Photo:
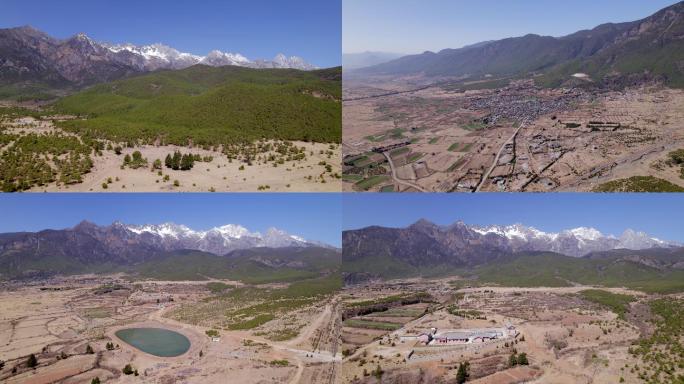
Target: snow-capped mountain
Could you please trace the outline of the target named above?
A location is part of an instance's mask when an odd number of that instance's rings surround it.
[[[140,57],[144,60],[139,63],[144,70],[169,69],[182,69],[197,64],[203,64],[216,67],[229,65],[256,68],[288,68],[306,70],[312,70],[318,67],[306,62],[303,58],[295,56],[288,57],[281,53],[277,55],[271,60],[265,60],[261,59],[251,60],[238,53],[223,52],[219,50],[212,50],[205,57],[179,51],[173,48],[160,43],[142,46],[127,44],[112,45],[105,43],[100,44],[115,54],[126,52]]]
[[[675,242],[661,240],[642,232],[627,230],[620,237],[604,234],[594,228],[581,227],[554,232],[546,232],[523,224],[482,226],[468,225],[461,221],[444,227],[425,220],[420,220],[406,227],[396,228],[376,226],[344,231],[342,237],[343,260],[357,265],[381,258],[383,262],[380,267],[367,272],[371,274],[394,276],[397,270],[410,274],[425,269],[435,271],[445,268],[469,268],[496,263],[507,263],[517,258],[539,252],[554,252],[548,257],[571,257],[592,259],[611,258],[624,261],[636,260],[645,265],[653,265],[659,268],[678,267],[680,255],[684,255],[684,246]]]
[[[504,226],[495,225],[484,227],[470,226],[471,230],[482,235],[494,235],[506,238],[514,249],[542,251],[550,251],[576,257],[583,256],[592,252],[616,249],[625,249],[638,250],[652,248],[663,248],[681,246],[679,243],[660,240],[645,233],[627,229],[619,238],[609,234],[605,235],[593,227],[581,227],[555,232],[546,232],[520,224]]]
[[[260,247],[280,248],[285,247],[298,247],[321,246],[318,242],[310,242],[299,236],[289,234],[285,231],[275,228],[269,228],[264,234],[257,232],[251,232],[245,227],[234,224],[229,224],[203,231],[196,231],[186,226],[172,223],[165,223],[157,225],[128,225],[121,223],[114,223],[113,225],[167,249],[194,249],[219,254],[225,254],[233,250]]]
[[[203,56],[184,52],[160,43],[140,46],[128,43],[112,44],[95,41],[82,32],[67,39],[57,39],[29,26],[14,28],[0,29],[0,84],[35,82],[60,87],[67,85],[79,87],[114,80],[135,74],[162,69],[182,69],[198,64],[214,66],[238,66],[254,68],[290,68],[304,70],[316,69],[315,66],[296,56],[288,57],[280,53],[270,60],[261,59],[251,60],[238,53],[230,53],[214,50]]]

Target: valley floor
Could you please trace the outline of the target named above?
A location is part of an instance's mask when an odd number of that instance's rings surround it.
[[[337,300],[333,297],[324,298],[297,314],[306,325],[278,341],[259,330],[264,327],[237,329],[218,329],[219,339],[213,340],[204,333],[211,328],[174,320],[168,314],[183,306],[200,302],[215,295],[207,287],[207,282],[140,282],[133,284],[115,277],[80,276],[42,284],[8,286],[0,292],[0,358],[6,362],[0,373],[0,381],[8,383],[82,383],[98,376],[103,383],[140,383],[140,377],[122,374],[122,368],[129,363],[148,383],[224,383],[229,376],[245,383],[332,383],[339,359],[336,349]],[[177,331],[190,339],[192,345],[187,352],[177,357],[163,358],[145,353],[116,338],[115,330],[129,327],[156,327]],[[36,354],[38,365],[34,370],[25,366],[28,354]],[[92,354],[86,353],[87,344],[94,350]],[[226,286],[235,286],[235,282],[225,281]],[[113,349],[106,348],[111,341]]]
[[[535,86],[532,80],[513,81],[508,85],[489,89],[486,82],[482,85],[447,81],[426,85],[418,79],[378,79],[345,82],[343,116],[343,188],[347,191],[447,192],[498,191],[613,191],[607,182],[638,177],[655,177],[662,185],[637,179],[628,189],[659,188],[663,191],[684,190],[684,174],[680,162],[671,160],[671,153],[684,148],[684,108],[684,91],[653,86],[614,91],[576,88],[544,89]]]

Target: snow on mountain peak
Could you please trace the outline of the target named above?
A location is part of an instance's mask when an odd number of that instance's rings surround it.
[[[677,243],[665,241],[651,236],[644,232],[639,232],[629,229],[624,232],[620,238],[611,235],[607,235],[594,228],[588,227],[579,227],[558,232],[546,232],[520,224],[515,224],[506,226],[494,225],[485,227],[473,226],[466,227],[480,235],[496,235],[511,241],[514,246],[519,246],[527,249],[558,252],[564,254],[574,256],[583,256],[590,252],[614,249],[630,249],[637,250],[658,247],[664,247],[681,246]]]
[[[189,228],[185,226],[168,222],[163,224],[155,225],[129,226],[125,227],[132,232],[139,234],[147,233],[159,236],[163,238],[168,237],[172,237],[177,239],[181,237],[185,237],[197,234]]]
[[[264,235],[258,232],[251,232],[243,226],[235,224],[229,224],[215,227],[205,231],[195,231],[186,226],[172,223],[165,223],[157,225],[127,225],[116,222],[114,225],[125,229],[136,235],[151,235],[157,237],[160,241],[172,244],[176,247],[191,249],[197,249],[218,254],[224,254],[232,250],[259,247],[271,247],[276,248],[294,246],[302,247],[315,246],[327,246],[320,243],[310,242],[299,236],[291,235],[285,231],[275,228],[269,228]]]
[[[196,64],[203,64],[216,67],[229,65],[256,68],[290,68],[304,70],[311,70],[317,68],[299,57],[295,56],[288,57],[283,54],[278,54],[272,61],[264,60],[251,60],[239,53],[223,52],[219,50],[212,50],[205,56],[201,56],[183,52],[161,43],[139,46],[130,43],[118,44],[101,43],[100,45],[116,55],[124,52],[138,56],[143,60],[142,67],[148,70],[152,70],[161,68],[178,69],[186,68]]]
[[[605,236],[599,231],[594,228],[586,227],[579,227],[577,228],[571,229],[566,232],[570,233],[579,239],[586,240],[597,240]]]
[[[214,228],[209,231],[215,231],[230,238],[240,239],[245,236],[256,237],[260,237],[260,233],[250,233],[245,227],[238,225],[233,224],[224,225],[219,227]]]

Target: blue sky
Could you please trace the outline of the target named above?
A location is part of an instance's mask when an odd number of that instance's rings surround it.
[[[568,1],[546,0],[417,0],[343,0],[343,52],[348,53],[367,51],[377,51],[407,53],[419,53],[427,50],[436,51],[447,48],[458,48],[465,45],[485,41],[525,35],[531,33],[543,35],[562,36],[584,29],[590,29],[602,23],[632,21],[646,17],[667,6],[675,4],[676,0],[576,0]]]
[[[269,59],[281,52],[289,56],[297,55],[318,66],[327,67],[340,65],[341,23],[341,0],[136,0],[3,0],[0,4],[0,27],[10,27],[30,25],[56,37],[65,38],[81,32],[85,33],[95,40],[116,43],[128,42],[140,45],[161,42],[183,51],[203,55],[214,49],[231,52],[238,52],[252,59],[260,58]]]
[[[552,232],[583,226],[593,227],[606,234],[620,235],[627,228],[643,231],[663,239],[684,242],[684,194],[605,194],[583,193],[546,193],[542,194],[528,193],[513,194],[507,193],[483,193],[476,194],[346,194],[343,198],[343,229],[354,229],[375,225],[394,227],[403,227],[423,218],[441,225],[448,225],[460,220],[468,224],[486,225],[495,224],[504,225],[518,223],[533,226],[541,230]]]
[[[117,220],[131,224],[173,222],[186,225],[199,231],[226,224],[240,224],[252,231],[264,231],[270,227],[276,227],[311,240],[316,240],[340,247],[341,239],[341,199],[340,194],[288,193],[164,194],[145,193],[139,194],[117,193],[49,194],[3,194],[0,198],[0,232],[35,231],[45,229],[58,229],[71,227],[85,219],[105,226]]]

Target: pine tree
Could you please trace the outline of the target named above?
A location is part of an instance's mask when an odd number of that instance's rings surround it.
[[[33,368],[37,366],[37,359],[35,355],[33,354],[32,354],[28,357],[27,362],[27,367],[32,368]]]
[[[99,377],[96,377],[91,380],[91,384],[99,384],[101,383]]]
[[[193,167],[194,163],[194,159],[193,159],[192,155],[187,154],[182,156],[180,169],[183,170],[189,170]]]
[[[172,168],[173,164],[173,162],[172,158],[170,154],[167,154],[166,158],[165,159],[165,166],[168,168]]]
[[[518,357],[517,361],[519,365],[529,365],[528,359],[527,358],[526,353],[520,353],[518,356]]]
[[[512,367],[517,365],[518,363],[518,361],[515,353],[512,353],[509,358],[509,366]]]
[[[92,347],[88,344],[86,347],[86,353],[89,354],[94,354],[94,351]]]
[[[172,160],[172,169],[177,170],[180,168],[181,160],[182,156],[180,152],[179,151],[175,151]]]
[[[458,369],[456,377],[456,382],[459,384],[465,383],[466,382],[469,375],[468,371],[469,367],[469,362],[464,362],[466,363],[460,363]]]

